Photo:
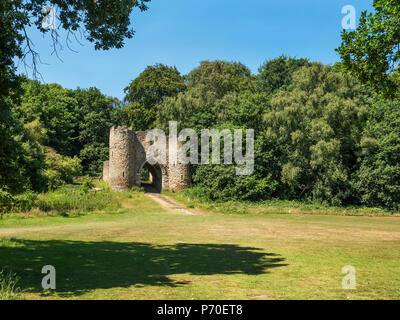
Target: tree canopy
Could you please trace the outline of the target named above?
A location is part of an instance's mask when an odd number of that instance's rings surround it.
[[[186,91],[186,85],[184,79],[175,67],[171,67],[161,64],[157,64],[153,66],[149,66],[125,88],[126,95],[124,100],[128,103],[124,110],[124,124],[133,127],[137,130],[146,130],[151,129],[156,119],[157,108],[156,106],[162,102],[164,98],[177,96],[178,94]]]
[[[400,85],[398,68],[400,57],[400,52],[399,48],[400,40],[400,0],[374,0],[373,4],[375,11],[374,13],[362,12],[357,29],[353,31],[342,30],[342,44],[337,50],[342,60],[339,65],[341,69],[358,78],[364,83],[371,85],[375,90],[387,96],[392,96],[396,95]]]
[[[282,87],[290,85],[292,81],[292,76],[295,71],[304,66],[309,65],[308,59],[298,59],[282,55],[280,57],[266,61],[259,69],[259,72],[257,84],[257,89],[261,92],[271,94],[282,88]]]
[[[27,136],[30,124],[43,126],[47,131],[49,142],[65,154],[74,154],[75,150],[73,145],[78,137],[74,135],[76,119],[74,108],[77,102],[72,96],[70,91],[66,90],[55,84],[49,86],[31,85],[23,88],[33,96],[25,95],[20,109],[16,110],[20,104],[19,99],[22,91],[20,85],[23,78],[16,75],[15,60],[22,60],[26,67],[31,68],[34,78],[38,78],[39,74],[38,67],[40,53],[36,51],[28,32],[30,26],[45,34],[50,34],[52,49],[56,54],[61,41],[57,29],[42,29],[42,21],[47,12],[42,12],[44,5],[51,5],[57,8],[59,26],[66,31],[67,37],[66,42],[67,46],[76,33],[83,35],[89,42],[93,43],[96,50],[101,49],[105,50],[123,47],[125,39],[132,38],[134,32],[130,26],[132,9],[138,8],[142,11],[147,10],[146,4],[151,0],[97,0],[76,0],[72,1],[54,0],[1,0],[0,5],[0,41],[1,45],[0,56],[0,133],[2,140],[0,147],[0,189],[7,188],[12,191],[20,190],[28,186],[32,187],[36,183],[28,182],[36,173],[31,172],[31,177],[26,177],[28,167],[35,168],[34,162],[43,156],[39,146]],[[97,151],[87,151],[84,157],[88,158]],[[40,119],[40,123],[35,123],[36,119]],[[32,155],[27,154],[31,148]],[[24,119],[19,119],[22,113]],[[103,145],[101,147],[106,148],[101,137]]]
[[[243,90],[255,91],[254,78],[248,68],[241,63],[233,62],[217,61],[204,61],[187,75],[187,91],[179,93],[176,97],[167,98],[159,106],[157,117],[157,125],[162,128],[167,128],[168,120],[176,120],[182,128],[190,127],[196,129],[209,127],[227,119],[230,105],[236,95]]]

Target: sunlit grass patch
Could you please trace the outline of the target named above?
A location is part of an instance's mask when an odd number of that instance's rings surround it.
[[[251,214],[214,214],[202,213],[190,215],[161,207],[150,197],[142,193],[117,193],[116,197],[121,197],[124,214],[88,214],[68,219],[61,217],[48,217],[0,222],[0,263],[0,269],[14,272],[22,279],[18,282],[24,299],[247,299],[349,299],[396,299],[400,296],[398,263],[399,259],[400,220],[395,217],[352,217],[331,215]],[[57,289],[46,293],[41,286],[43,276],[41,272],[43,265],[53,265],[57,271]],[[350,291],[342,289],[342,268],[347,264],[355,267],[357,274],[357,289]]]
[[[15,248],[24,246],[21,242],[14,240],[16,239],[10,238],[0,238],[0,248],[3,247],[11,248]]]
[[[1,270],[0,271],[0,300],[17,300],[21,299],[21,291],[18,286],[18,281],[19,281],[18,277],[14,274],[10,272],[7,273]]]

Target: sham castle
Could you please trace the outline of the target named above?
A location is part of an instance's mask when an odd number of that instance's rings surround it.
[[[108,182],[112,191],[121,191],[128,190],[134,186],[142,186],[142,180],[141,173],[143,168],[148,170],[153,189],[158,192],[165,190],[180,190],[190,187],[191,179],[189,165],[179,163],[175,164],[171,164],[167,161],[165,165],[161,164],[152,165],[147,161],[146,152],[150,146],[150,142],[146,142],[147,131],[135,131],[131,128],[125,127],[113,127],[110,129],[109,160],[103,163],[103,180]]]

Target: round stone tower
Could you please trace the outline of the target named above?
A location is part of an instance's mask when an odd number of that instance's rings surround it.
[[[109,176],[108,180],[111,189],[115,191],[122,191],[130,189],[131,187],[135,185],[135,146],[135,134],[132,128],[124,127],[113,127],[110,131],[110,146],[109,169]]]
[[[168,184],[169,190],[179,191],[180,190],[188,188],[191,186],[191,181],[190,170],[189,165],[178,163],[176,164],[169,164],[168,169]]]

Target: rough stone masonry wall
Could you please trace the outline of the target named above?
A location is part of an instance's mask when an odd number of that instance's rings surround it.
[[[179,163],[175,165],[169,165],[168,168],[169,185],[169,189],[172,190],[178,191],[184,189],[189,188],[191,184],[190,171],[189,165],[185,165]]]
[[[109,163],[105,162],[103,165],[103,180],[108,181],[112,190],[117,191],[121,191],[129,189],[134,185],[141,186],[141,170],[146,162],[146,151],[149,147],[150,143],[146,141],[147,132],[143,131],[134,132],[133,129],[125,127],[110,128],[110,158]],[[168,160],[168,138],[167,141],[167,165],[155,165],[153,169],[161,171],[162,189],[177,190],[181,190],[190,187],[191,181],[189,166],[183,164],[169,165]]]
[[[109,180],[109,161],[105,161],[103,164],[103,174],[102,176],[104,181],[108,182]]]
[[[125,127],[113,127],[110,131],[110,149],[109,172],[109,180],[110,188],[115,191],[121,191],[129,189],[135,185],[135,160],[134,133],[132,129]]]
[[[137,184],[140,185],[141,181],[140,182],[141,176],[141,170],[146,162],[146,152],[150,146],[150,142],[146,142],[147,131],[137,131],[135,133],[137,140],[136,156],[136,160],[137,168],[136,166],[137,174]],[[169,185],[168,162],[168,144],[167,146],[167,164],[159,164],[155,165],[155,169],[157,172],[157,167],[161,172],[161,182],[163,190],[169,190]]]

